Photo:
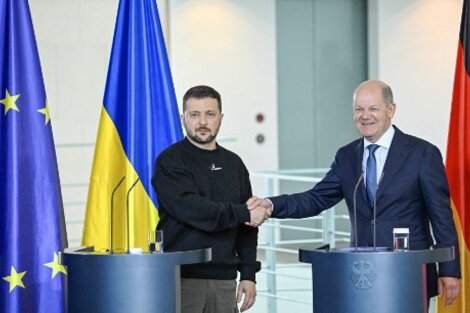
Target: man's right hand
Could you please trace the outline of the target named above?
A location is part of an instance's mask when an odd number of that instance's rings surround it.
[[[250,213],[250,222],[244,223],[247,225],[254,227],[260,226],[262,224],[268,219],[270,215],[270,211],[263,207],[259,206],[249,211]]]
[[[247,225],[255,227],[259,226],[271,216],[272,211],[271,202],[265,199],[261,199],[255,196],[246,201],[247,206],[250,211],[250,222],[245,224]]]
[[[257,207],[263,207],[267,209],[269,209],[270,214],[268,215],[271,215],[272,209],[272,205],[270,201],[264,198],[259,198],[255,196],[254,196],[249,199],[248,199],[246,203],[248,207],[249,210],[252,210],[256,208]]]

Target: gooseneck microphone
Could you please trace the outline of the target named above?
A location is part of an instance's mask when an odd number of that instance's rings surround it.
[[[355,247],[355,252],[359,251],[358,250],[358,244],[357,225],[357,198],[356,200],[357,195],[357,191],[360,184],[363,180],[364,175],[364,171],[363,170],[357,181],[354,189],[353,198],[353,205],[354,223],[354,227]]]
[[[114,197],[115,193],[120,186],[124,180],[126,176],[123,176],[114,188],[112,192],[111,199],[110,209],[111,213],[110,228],[110,254],[112,254],[114,253],[113,248],[113,235],[114,221],[113,223],[114,215]]]
[[[375,253],[376,249],[376,227],[377,221],[376,223],[377,205],[377,193],[381,182],[384,176],[384,172],[382,172],[382,173],[377,184],[377,187],[374,195],[373,216],[373,250]]]
[[[128,191],[126,195],[126,218],[127,236],[127,254],[131,253],[130,252],[130,240],[129,213],[129,197],[130,193],[140,180],[140,178],[137,178],[137,179],[131,186]]]

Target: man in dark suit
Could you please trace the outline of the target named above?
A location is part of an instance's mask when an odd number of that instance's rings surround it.
[[[410,228],[410,249],[427,249],[434,244],[431,234],[430,221],[437,246],[455,246],[455,261],[439,263],[439,277],[434,263],[427,266],[428,287],[428,297],[446,294],[446,304],[450,305],[459,292],[460,267],[459,263],[458,240],[452,215],[448,186],[441,155],[437,147],[421,139],[405,134],[391,124],[396,109],[391,88],[382,81],[365,81],[356,88],[353,99],[354,121],[363,138],[358,139],[339,149],[329,171],[321,182],[317,183],[313,188],[305,192],[262,199],[254,197],[247,201],[250,210],[260,206],[272,209],[272,218],[302,218],[316,215],[345,199],[348,207],[351,220],[357,219],[357,229],[351,222],[352,230],[351,243],[361,246],[373,246],[374,204],[376,208],[376,246],[393,247],[393,228]],[[357,202],[357,213],[354,217],[354,201]]]

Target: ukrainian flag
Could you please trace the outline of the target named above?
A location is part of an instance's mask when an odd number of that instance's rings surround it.
[[[155,228],[158,220],[156,195],[151,184],[152,171],[155,159],[162,150],[183,137],[165,45],[155,0],[120,0],[103,104],[100,121],[89,188],[82,244],[95,247],[95,251],[109,251],[111,239],[110,221],[111,193],[124,176],[124,182],[116,191],[114,198],[114,210],[113,251],[127,251],[126,194],[136,180],[141,179],[129,194],[130,247],[147,248],[147,230]]]

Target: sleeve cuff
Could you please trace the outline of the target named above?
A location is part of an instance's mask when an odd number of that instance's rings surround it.
[[[239,265],[240,279],[240,281],[245,280],[247,280],[252,281],[256,283],[256,274],[261,268],[261,263],[257,261],[253,264],[243,264]]]
[[[246,222],[250,222],[250,214],[246,204],[241,204],[243,205],[237,205],[235,208],[238,220],[241,224]]]

